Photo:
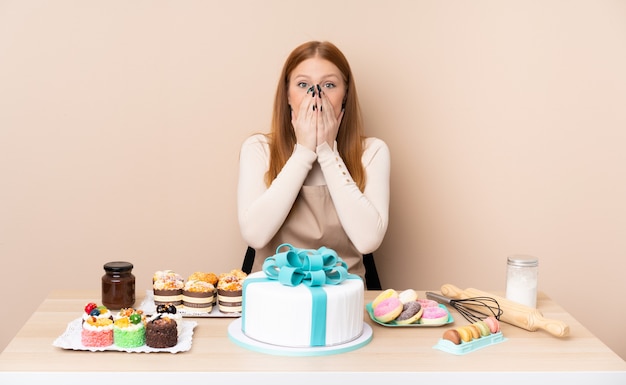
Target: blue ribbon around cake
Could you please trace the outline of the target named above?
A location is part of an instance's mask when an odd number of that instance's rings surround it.
[[[337,285],[347,279],[361,278],[348,272],[347,265],[337,254],[334,250],[324,247],[317,249],[299,249],[286,243],[280,245],[276,250],[276,254],[266,259],[263,264],[263,270],[267,278],[263,278],[244,281],[244,291],[247,283],[277,281],[286,286],[293,286],[304,285],[308,287],[312,295],[312,313],[311,346],[325,346],[326,324],[326,309],[327,295],[322,286],[327,285]]]

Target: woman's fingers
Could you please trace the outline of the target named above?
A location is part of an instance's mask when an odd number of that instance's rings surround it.
[[[341,119],[343,115],[343,111],[339,116],[336,115],[332,104],[324,92],[320,92],[319,115],[317,129],[317,144],[318,146],[324,142],[327,142],[332,148],[336,139]]]
[[[316,127],[317,123],[316,104],[315,98],[312,96],[312,92],[307,92],[307,95],[303,97],[299,106],[297,113],[293,110],[292,115],[292,123],[296,137],[297,143],[302,145],[314,151],[315,149],[317,140],[316,135]]]

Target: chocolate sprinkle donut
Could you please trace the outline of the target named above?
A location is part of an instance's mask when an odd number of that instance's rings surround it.
[[[403,309],[401,313],[396,319],[396,321],[399,321],[406,320],[412,317],[420,311],[421,307],[421,305],[416,301],[410,301],[403,305]]]

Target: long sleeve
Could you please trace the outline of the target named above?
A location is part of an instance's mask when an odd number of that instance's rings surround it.
[[[310,170],[317,157],[314,152],[302,146],[296,145],[294,151],[274,181],[267,187],[264,180],[265,174],[269,167],[269,147],[266,136],[260,134],[249,137],[242,145],[240,156],[240,165],[238,187],[238,218],[242,236],[249,246],[256,248],[262,248],[268,243],[281,227],[287,217]]]
[[[340,221],[346,233],[357,249],[364,254],[375,251],[381,244],[387,229],[388,223],[390,168],[390,154],[387,146],[382,140],[368,137],[362,159],[366,174],[366,185],[362,193],[353,180],[339,154],[325,144],[320,145],[317,149],[318,160]]]

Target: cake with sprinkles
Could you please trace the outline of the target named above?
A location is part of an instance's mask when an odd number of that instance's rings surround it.
[[[90,316],[82,323],[81,336],[81,343],[87,347],[106,347],[113,344],[113,321],[108,318],[98,318],[95,316]]]
[[[131,308],[126,309],[122,309],[113,324],[113,341],[116,346],[124,348],[133,348],[143,346],[145,343],[146,330],[144,325],[145,319],[141,310],[137,311]]]

